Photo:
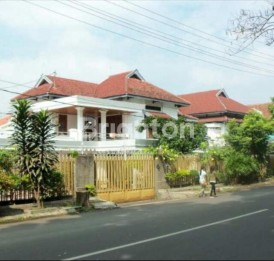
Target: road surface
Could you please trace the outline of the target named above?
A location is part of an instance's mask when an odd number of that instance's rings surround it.
[[[274,187],[264,187],[262,188],[230,193],[219,194],[218,198],[200,198],[144,204],[135,204],[123,206],[117,209],[104,211],[96,211],[78,215],[44,219],[0,226],[0,260],[177,260],[261,260],[274,260]]]

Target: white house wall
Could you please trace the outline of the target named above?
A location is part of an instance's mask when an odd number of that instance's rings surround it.
[[[161,112],[165,113],[176,119],[177,119],[178,115],[178,108],[175,107],[175,104],[167,102],[153,102],[152,100],[148,100],[139,98],[131,98],[122,100],[131,103],[135,103],[143,107],[143,110],[145,110],[146,105],[158,107],[161,107]]]
[[[226,124],[224,123],[208,123],[204,125],[207,127],[207,134],[210,139],[210,145],[215,145],[219,146],[224,145],[224,140],[223,136],[226,132]]]
[[[174,104],[165,102],[163,103],[162,112],[163,112],[167,114],[176,119],[178,118],[178,108],[176,108]]]
[[[75,115],[68,115],[68,130],[71,129],[76,128],[77,124],[77,116]]]

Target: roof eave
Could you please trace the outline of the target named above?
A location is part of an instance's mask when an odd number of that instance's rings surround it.
[[[129,94],[124,94],[120,95],[117,95],[113,96],[103,97],[103,99],[107,99],[122,98],[140,98],[145,99],[143,98],[154,101],[167,102],[172,103],[179,107],[185,107],[190,105],[190,104],[182,102],[182,103],[177,102],[168,100],[161,99],[148,97],[146,96],[135,95]]]

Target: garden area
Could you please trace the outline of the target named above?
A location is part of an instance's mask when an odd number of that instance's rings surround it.
[[[10,140],[10,150],[0,150],[0,204],[7,204],[21,202],[30,202],[34,200],[37,204],[38,208],[42,208],[44,200],[59,199],[66,195],[63,174],[57,171],[58,155],[54,148],[54,141],[52,140],[55,135],[53,131],[54,127],[51,120],[51,114],[47,111],[43,111],[36,113],[32,113],[30,109],[30,103],[24,100],[19,100],[14,105],[14,112],[12,120],[14,128],[14,132]]]
[[[238,122],[235,120],[230,120],[227,124],[227,132],[224,136],[225,146],[213,147],[208,145],[205,126],[197,123],[193,123],[194,136],[190,136],[191,129],[186,123],[185,119],[182,117],[176,120],[162,119],[157,119],[157,133],[159,140],[159,147],[149,148],[146,150],[161,159],[165,168],[165,177],[168,184],[172,188],[188,186],[198,184],[200,167],[204,165],[208,173],[212,165],[215,170],[217,178],[217,182],[226,185],[236,185],[251,184],[264,181],[269,178],[274,176],[274,142],[270,138],[274,133],[274,98],[272,101],[269,106],[269,111],[272,116],[268,119],[258,112],[254,111],[247,113],[242,122]],[[178,166],[177,161],[185,155],[195,155],[194,151],[198,149],[201,153],[196,153],[196,157],[198,162],[194,168],[189,166]],[[184,139],[180,138],[180,132],[173,136],[174,130],[174,126],[178,126],[181,124],[186,124]],[[144,126],[148,126],[156,119],[148,116],[143,122],[144,125],[139,127],[140,131],[144,130]],[[170,127],[165,128],[165,133],[162,132],[163,126],[168,123]]]

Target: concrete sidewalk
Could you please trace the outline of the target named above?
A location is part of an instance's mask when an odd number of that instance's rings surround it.
[[[153,204],[159,204],[167,202],[192,198],[199,198],[199,194],[202,188],[198,185],[194,185],[196,186],[191,186],[179,188],[160,189],[157,194],[157,198],[152,200],[141,201],[122,203],[118,204],[119,207],[132,207],[140,205]],[[216,190],[217,196],[219,194],[238,191],[244,190],[248,190],[261,187],[268,186],[274,186],[274,177],[268,179],[264,182],[257,183],[249,185],[237,185],[231,186],[233,185],[216,184]],[[208,197],[210,193],[210,185],[208,185],[205,191]]]
[[[157,197],[158,200],[182,199],[193,198],[198,198],[201,190],[201,187],[198,185],[194,186],[191,186],[180,188],[162,189],[158,190]],[[247,190],[265,186],[274,186],[274,178],[270,178],[265,181],[249,185],[232,185],[216,184],[216,191],[217,195],[220,193],[231,192],[236,191]],[[211,187],[209,183],[209,185],[207,185],[205,192],[209,196]]]
[[[70,200],[64,200],[48,202],[44,203],[45,207],[39,210],[34,203],[28,204],[23,204],[4,206],[0,206],[0,224],[10,223],[23,221],[36,219],[48,217],[53,217],[65,215],[80,214],[81,212],[85,212],[94,210],[100,210],[113,209],[119,207],[115,203],[103,200],[96,198],[90,198],[89,207],[83,207],[75,205],[72,199]]]
[[[132,207],[140,205],[153,204],[160,204],[166,202],[192,198],[198,198],[201,188],[198,184],[197,186],[191,186],[180,188],[164,189],[158,190],[157,196],[155,199],[142,201],[123,203],[118,204],[96,198],[90,198],[90,207],[86,208],[86,209],[79,206],[75,206],[72,200],[65,200],[50,202],[45,202],[45,209],[37,209],[34,204],[13,205],[6,207],[0,207],[0,224],[41,218],[48,217],[52,217],[64,215],[79,214],[82,212],[94,210],[102,210],[113,209],[121,207]],[[274,186],[274,177],[263,182],[250,185],[244,185],[226,186],[222,184],[217,184],[216,189],[217,195],[222,193],[245,190],[248,190],[265,186]],[[210,186],[207,186],[206,192],[208,196],[210,192]]]

